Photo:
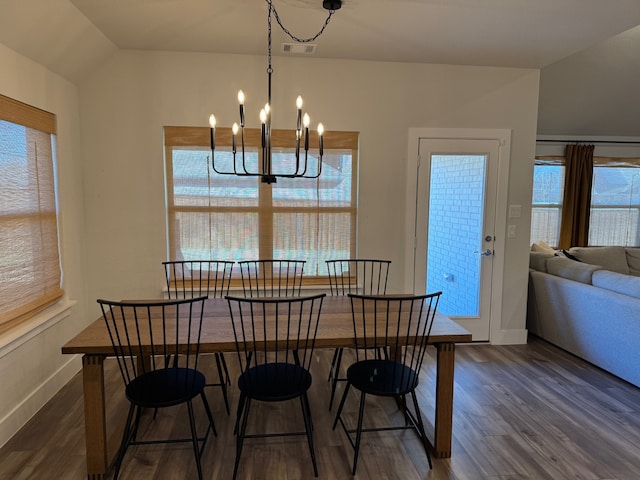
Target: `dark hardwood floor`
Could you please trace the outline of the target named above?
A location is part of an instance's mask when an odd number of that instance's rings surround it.
[[[528,345],[512,346],[465,345],[457,347],[453,443],[451,459],[434,459],[433,469],[429,470],[426,457],[415,434],[411,431],[372,433],[364,435],[356,479],[421,479],[478,480],[535,479],[640,480],[640,390],[532,336]],[[0,480],[53,479],[60,480],[85,478],[82,385],[79,373],[16,435],[0,451]],[[316,451],[321,479],[349,479],[353,452],[341,430],[331,431],[333,416],[327,410],[329,390],[326,380],[331,351],[319,351],[311,394],[311,406],[314,417]],[[239,474],[240,479],[314,479],[306,441],[300,436],[283,439],[249,439],[246,443]],[[191,479],[197,476],[190,446],[170,446],[132,447],[127,453],[121,479]],[[210,440],[204,452],[204,473],[207,480],[231,479],[235,449],[232,418],[226,415],[219,390],[212,387],[208,394],[218,429],[218,437]],[[298,402],[283,406],[262,405],[252,411],[251,426],[255,429],[302,428]],[[186,411],[162,411],[155,421],[145,418],[144,433],[175,434],[187,433]],[[434,359],[427,363],[421,378],[420,401],[430,431],[434,405]],[[367,407],[367,422],[377,425],[399,419],[394,402],[372,400]],[[116,366],[107,369],[107,389],[111,393],[108,409],[116,411],[123,409],[122,383]],[[353,394],[345,408],[354,414],[358,406]],[[230,400],[234,411],[237,400],[237,389],[232,387]],[[204,413],[198,405],[197,415],[204,425]],[[228,362],[232,368],[236,359],[230,355]]]

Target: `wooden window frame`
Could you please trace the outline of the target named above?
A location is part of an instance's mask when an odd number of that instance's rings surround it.
[[[253,211],[258,212],[260,229],[259,240],[259,258],[272,258],[274,249],[272,223],[274,213],[303,212],[307,207],[275,207],[271,206],[273,186],[259,182],[259,205],[255,207],[222,207],[192,206],[186,207],[176,206],[173,195],[173,149],[182,147],[203,148],[203,160],[211,155],[210,146],[210,129],[206,127],[193,127],[165,126],[164,133],[166,180],[168,250],[169,260],[176,255],[177,249],[174,234],[176,230],[175,220],[177,212],[186,211],[214,212]],[[329,131],[324,133],[324,143],[325,157],[332,149],[350,151],[352,164],[351,179],[351,198],[349,207],[321,207],[318,209],[324,213],[336,212],[350,214],[350,256],[355,258],[357,239],[357,189],[358,167],[358,132],[333,132]],[[274,130],[272,132],[272,148],[295,148],[295,130]],[[232,146],[232,136],[230,128],[218,127],[216,131],[216,149]],[[248,127],[245,131],[245,145],[249,148],[259,149],[260,141],[260,129]],[[327,284],[329,278],[325,275],[310,275],[305,268],[304,285]],[[317,145],[317,132],[310,132],[310,145]],[[238,285],[235,271],[231,286]],[[218,257],[219,260],[230,260]]]

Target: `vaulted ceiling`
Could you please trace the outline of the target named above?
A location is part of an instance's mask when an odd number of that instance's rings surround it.
[[[333,14],[324,34],[315,41],[315,57],[448,64],[541,68],[561,64],[564,59],[592,48],[640,24],[640,0],[343,0],[342,7]],[[75,83],[81,82],[84,75],[119,49],[187,51],[266,55],[268,0],[3,0],[0,18],[0,43],[44,65]],[[322,0],[271,0],[282,22],[294,36],[305,38],[314,35],[324,24],[329,12],[322,7]],[[281,55],[281,43],[292,41],[273,21],[273,55]],[[635,41],[635,55],[624,61],[640,63],[640,43]]]

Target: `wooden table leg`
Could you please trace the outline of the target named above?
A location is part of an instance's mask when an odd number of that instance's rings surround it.
[[[87,474],[87,480],[103,480],[109,464],[107,442],[104,377],[104,364],[105,356],[97,355],[83,355],[83,380],[86,454]]]
[[[452,429],[453,409],[454,374],[455,358],[455,343],[437,343],[437,365],[436,388],[435,420],[434,445],[434,457],[439,458],[451,458]]]

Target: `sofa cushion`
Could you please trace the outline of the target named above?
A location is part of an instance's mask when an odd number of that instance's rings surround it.
[[[625,249],[626,253],[628,266],[629,268],[629,272],[631,275],[640,276],[640,248],[628,247]]]
[[[545,242],[541,240],[532,244],[531,249],[532,252],[536,252],[554,254],[557,252]]]
[[[629,274],[629,267],[627,263],[627,255],[624,247],[620,246],[607,246],[605,247],[573,247],[569,249],[570,253],[575,256],[583,262],[594,265],[598,265],[608,270],[613,271],[618,273]]]
[[[547,273],[586,284],[592,284],[592,273],[603,268],[603,267],[587,263],[577,262],[568,258],[559,256],[555,256],[547,259],[546,263]]]
[[[597,287],[633,297],[640,298],[640,277],[631,276],[605,270],[594,271],[592,277],[592,284]]]
[[[536,251],[531,251],[529,254],[529,268],[539,271],[543,272],[547,272],[546,263],[547,259],[551,258],[555,255],[553,253],[549,253]]]

